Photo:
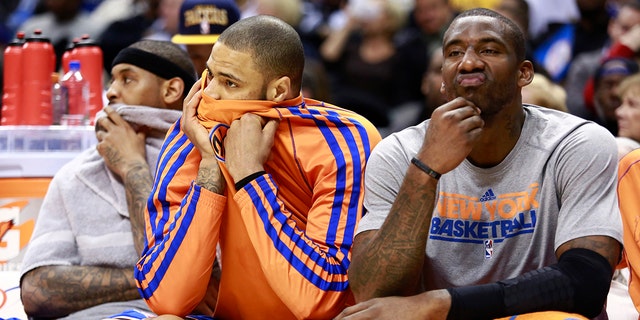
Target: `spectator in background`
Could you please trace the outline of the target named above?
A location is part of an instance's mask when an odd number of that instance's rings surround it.
[[[186,49],[197,71],[202,72],[206,67],[206,63],[210,55],[212,46],[216,42],[218,37],[226,28],[240,19],[240,12],[234,0],[185,0],[182,4],[179,15],[179,28],[178,33],[171,38],[172,42],[182,45],[186,45]]]
[[[623,103],[615,110],[615,112],[618,124],[618,136],[629,138],[638,142],[640,142],[640,74],[634,74],[624,79],[619,85],[617,89],[617,93]]]
[[[60,169],[53,178],[44,199],[29,246],[24,257],[20,288],[25,311],[32,318],[101,319],[130,308],[149,311],[137,289],[132,272],[144,246],[144,207],[151,190],[157,157],[166,132],[181,115],[182,103],[188,90],[196,80],[195,70],[187,54],[178,46],[169,42],[145,40],[136,43],[125,49],[115,58],[112,73],[113,80],[107,93],[109,105],[98,117],[96,127],[98,143],[95,149],[88,149]]]
[[[320,60],[305,58],[305,64],[302,79],[302,87],[301,89],[303,97],[323,101],[330,101],[330,90],[329,81],[324,66]]]
[[[17,7],[20,1],[18,0],[5,0],[0,2],[0,48],[4,48],[4,46],[13,38],[15,34],[15,30],[9,27],[8,20],[12,13]]]
[[[617,91],[618,85],[627,77],[639,71],[638,63],[633,60],[622,58],[610,58],[604,60],[599,66],[596,71],[594,77],[595,92],[594,97],[594,104],[596,112],[596,117],[594,120],[609,130],[614,136],[618,134],[618,126],[616,116],[616,110],[621,104],[621,97]]]
[[[498,4],[501,0],[449,0],[450,5],[457,11],[463,11],[475,8],[481,7],[486,8],[495,9]]]
[[[428,66],[421,83],[421,90],[425,98],[425,102],[418,120],[421,121],[430,118],[433,111],[434,110],[441,105],[447,102],[446,97],[442,91],[442,66],[444,59],[441,46],[434,50],[430,55]]]
[[[84,34],[88,34],[94,36],[99,33],[98,26],[90,19],[90,15],[86,12],[82,11],[82,0],[44,0],[45,12],[31,16],[18,29],[24,31],[27,37],[32,34],[34,30],[41,29],[43,35],[51,40],[56,56],[56,70],[61,69],[61,61],[63,53],[74,38],[79,38]]]
[[[256,13],[258,15],[268,15],[277,17],[292,26],[297,30],[302,17],[302,10],[303,6],[301,0],[257,0]]]
[[[432,53],[434,49],[440,47],[442,43],[442,39],[444,32],[457,13],[448,0],[416,0],[413,9],[408,18],[408,24],[403,32],[417,32],[425,43],[427,47],[427,54]]]
[[[142,39],[147,39],[165,41],[171,41],[171,39],[179,30],[179,22],[180,10],[183,0],[161,0],[158,9],[158,17],[148,29]]]
[[[602,60],[609,56],[609,52],[612,45],[620,42],[621,37],[627,33],[636,25],[640,25],[640,2],[636,0],[620,4],[610,21],[607,27],[608,39],[603,47],[576,55],[569,68],[566,80],[563,85],[567,93],[567,105],[570,113],[589,120],[596,120],[598,116],[594,107],[593,98],[593,82],[589,80],[595,73]],[[590,92],[585,94],[585,90]]]
[[[542,74],[536,73],[531,83],[528,85],[522,88],[522,102],[525,103],[532,104],[549,108],[565,112],[569,112],[566,103],[566,93],[563,87],[551,81],[545,76]]]
[[[319,49],[331,80],[332,102],[362,114],[380,128],[390,126],[390,112],[401,105],[415,102],[417,106],[423,99],[420,89],[420,80],[426,68],[426,53],[424,45],[417,37],[401,43],[396,42],[396,35],[407,19],[407,11],[395,1],[375,0],[353,0],[346,9],[347,19],[344,27],[330,34]]]
[[[607,0],[576,0],[577,7],[580,13],[578,20],[567,22],[549,24],[548,29],[545,33],[533,39],[534,45],[533,55],[535,62],[544,68],[552,81],[562,84],[565,80],[570,64],[576,56],[584,52],[600,49],[604,46],[608,38],[607,31],[609,16],[606,6]],[[557,6],[557,2],[552,6]]]
[[[134,0],[131,10],[133,13],[130,17],[115,21],[108,26],[98,37],[101,48],[103,52],[103,59],[105,70],[110,70],[114,58],[121,50],[134,43],[142,39],[146,36],[149,29],[159,16],[159,10],[160,0]]]

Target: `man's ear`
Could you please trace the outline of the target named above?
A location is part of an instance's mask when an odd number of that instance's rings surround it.
[[[532,62],[528,60],[524,60],[520,65],[520,66],[518,74],[518,86],[521,88],[529,84],[533,81],[534,75],[534,70]]]
[[[298,95],[290,96],[291,92],[291,79],[287,76],[283,76],[272,81],[267,85],[266,99],[275,102],[279,102],[290,99]]]
[[[162,98],[164,102],[167,106],[172,106],[178,104],[181,108],[183,97],[183,93],[185,89],[184,83],[182,79],[178,77],[175,77],[168,80],[164,81],[162,88]]]

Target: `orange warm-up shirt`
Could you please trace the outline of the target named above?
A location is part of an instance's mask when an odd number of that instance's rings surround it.
[[[154,312],[187,316],[205,296],[219,242],[222,274],[214,317],[224,319],[301,319],[305,318],[328,319],[338,314],[352,298],[348,285],[347,272],[350,262],[350,251],[356,226],[363,213],[363,172],[371,150],[381,139],[379,133],[368,120],[350,111],[299,96],[278,105],[265,101],[216,101],[203,97],[198,116],[204,126],[211,129],[211,140],[226,181],[225,195],[215,194],[195,184],[201,155],[180,128],[179,122],[168,132],[159,159],[153,190],[148,203],[146,218],[147,245],[134,272],[142,295]],[[229,123],[248,112],[280,120],[269,159],[265,164],[266,173],[237,190],[225,167],[223,141]]]
[[[623,231],[624,257],[623,261],[618,267],[628,266],[630,272],[629,287],[629,292],[636,309],[640,312],[640,230],[638,222],[640,218],[640,149],[636,149],[626,155],[620,160],[618,170],[618,191],[619,207],[622,218]]]

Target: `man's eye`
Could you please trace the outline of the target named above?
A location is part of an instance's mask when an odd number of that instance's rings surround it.
[[[237,87],[236,83],[233,82],[229,80],[227,80],[225,84],[226,84],[226,86],[233,88]]]

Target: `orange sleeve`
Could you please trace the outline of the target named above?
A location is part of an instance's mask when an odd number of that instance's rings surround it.
[[[630,271],[629,292],[636,309],[640,311],[640,278],[640,230],[638,222],[640,218],[640,178],[640,149],[636,149],[625,156],[620,160],[618,171],[618,193],[620,212],[622,216],[624,252],[625,259]]]
[[[134,272],[140,293],[152,310],[159,314],[170,314],[185,316],[195,308],[205,295],[215,259],[218,240],[221,214],[226,204],[226,197],[211,192],[194,184],[200,160],[199,154],[177,124],[171,129],[167,135],[158,160],[158,167],[152,192],[146,208],[146,245]]]
[[[293,152],[299,155],[308,179],[312,186],[312,202],[306,216],[306,226],[299,225],[290,210],[278,196],[279,187],[270,174],[265,174],[250,182],[235,194],[234,199],[237,203],[251,242],[271,288],[297,318],[331,318],[341,311],[349,297],[347,270],[350,264],[351,246],[357,225],[363,213],[363,175],[366,161],[372,148],[379,140],[378,132],[369,127],[366,132],[354,130],[350,133],[341,128],[327,126],[323,136],[327,143],[309,143],[306,149],[301,146]]]

